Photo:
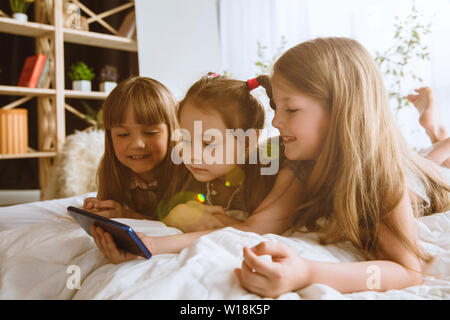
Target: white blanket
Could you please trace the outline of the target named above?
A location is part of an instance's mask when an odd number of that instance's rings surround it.
[[[77,223],[67,219],[66,207],[70,205],[81,206],[85,197],[93,194],[82,196],[0,208],[0,299],[262,299],[257,295],[250,293],[241,287],[233,270],[242,264],[242,246],[252,246],[264,240],[280,241],[290,246],[302,257],[315,260],[335,262],[360,261],[341,245],[320,246],[315,234],[303,234],[288,231],[283,237],[271,234],[261,236],[254,233],[242,232],[232,228],[225,228],[202,237],[179,254],[166,254],[153,256],[150,260],[141,259],[115,265],[105,259],[92,240]],[[436,258],[426,269],[423,285],[379,293],[371,291],[348,294],[343,294],[325,285],[315,284],[301,290],[282,295],[277,299],[450,299],[450,211],[419,219],[421,245]],[[159,222],[128,219],[117,219],[138,231],[157,236],[181,233],[176,229],[167,227]],[[76,287],[78,274],[80,287]]]

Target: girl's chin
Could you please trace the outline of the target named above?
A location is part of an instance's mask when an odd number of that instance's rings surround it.
[[[285,149],[285,152],[284,152],[287,159],[294,161],[309,160],[313,160],[309,157],[305,157],[305,156],[306,155],[299,151],[301,150],[295,150],[295,152],[290,151]]]
[[[136,174],[143,176],[151,172],[155,167],[156,166],[132,166],[130,169]]]
[[[285,148],[284,153],[287,159],[294,161],[297,160],[303,160],[301,159],[300,158],[300,154],[299,156],[298,152],[292,152],[292,150],[287,150],[289,149]],[[296,151],[298,151],[297,149]]]

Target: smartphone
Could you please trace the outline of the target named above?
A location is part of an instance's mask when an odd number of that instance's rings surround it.
[[[148,248],[143,243],[130,226],[118,222],[108,218],[97,215],[93,213],[70,205],[67,209],[69,213],[91,237],[91,227],[92,225],[100,227],[111,235],[117,247],[148,259],[150,259],[152,255]]]

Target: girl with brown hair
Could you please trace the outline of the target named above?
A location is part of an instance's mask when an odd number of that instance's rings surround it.
[[[164,195],[174,168],[170,155],[174,144],[171,140],[171,133],[177,128],[176,113],[176,102],[170,91],[161,83],[153,79],[145,77],[134,77],[121,82],[108,96],[103,105],[103,122],[105,129],[105,152],[99,166],[97,175],[98,183],[98,191],[97,198],[86,198],[84,208],[106,217],[123,218],[158,219],[156,211],[157,205]]]

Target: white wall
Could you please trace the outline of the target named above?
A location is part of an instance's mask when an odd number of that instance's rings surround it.
[[[219,33],[217,17],[217,5],[215,0],[135,0],[137,29],[139,67],[140,75],[153,78],[163,83],[174,93],[177,98],[182,98],[189,86],[209,71],[218,72],[221,64],[219,45]]]

